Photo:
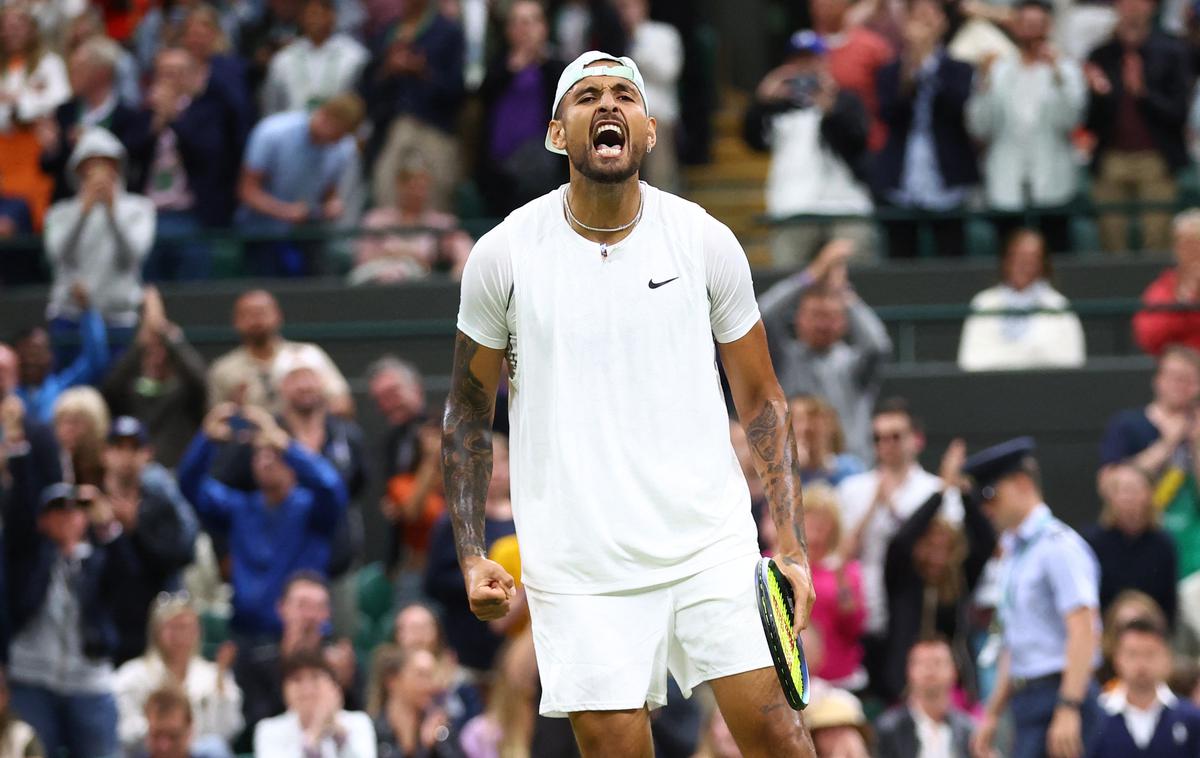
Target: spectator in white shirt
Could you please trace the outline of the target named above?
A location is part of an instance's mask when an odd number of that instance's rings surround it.
[[[642,177],[652,185],[671,192],[679,191],[679,168],[677,156],[676,134],[679,115],[678,82],[684,61],[683,43],[678,30],[670,24],[649,19],[649,0],[613,0],[629,40],[628,55],[636,60],[645,80],[647,100],[657,122],[657,139],[653,150],[649,150],[642,168]]]
[[[223,758],[230,755],[229,745],[243,728],[242,694],[230,671],[235,650],[229,642],[219,649],[215,664],[200,656],[201,632],[199,618],[186,596],[164,594],[153,605],[150,621],[150,645],[144,656],[126,662],[115,673],[115,689],[119,716],[118,731],[121,742],[131,749],[146,738],[149,726],[147,706],[153,693],[163,687],[179,688],[190,702],[194,755],[209,758]]]
[[[865,105],[855,92],[836,84],[824,40],[811,30],[798,31],[789,39],[787,60],[764,76],[744,117],[744,139],[754,150],[770,150],[771,162],[765,189],[766,214],[778,222],[800,214],[816,218],[782,225],[772,235],[771,248],[773,264],[778,267],[794,267],[815,256],[820,247],[834,239],[850,239],[859,259],[875,258],[874,233],[869,223],[849,217],[870,215],[874,206],[864,181],[870,122]]]
[[[11,2],[0,5],[0,174],[4,179],[6,193],[26,200],[32,211],[35,225],[39,223],[49,201],[51,189],[50,182],[38,169],[40,146],[33,126],[38,120],[53,114],[56,108],[70,97],[71,93],[66,66],[61,57],[47,49],[40,38],[34,20],[27,7],[21,3]]]
[[[21,3],[6,3],[0,13],[0,109],[0,132],[7,132],[33,123],[37,120],[53,113],[55,108],[70,97],[71,91],[66,67],[62,58],[44,45],[28,6]]]
[[[313,109],[333,95],[354,89],[369,57],[368,51],[357,41],[345,33],[335,33],[337,11],[334,0],[304,0],[299,23],[304,34],[278,52],[271,61],[262,97],[262,109],[265,115],[287,110]]]
[[[299,756],[326,758],[376,758],[375,730],[366,713],[343,711],[342,692],[325,657],[319,651],[302,651],[285,660],[283,668],[283,693],[288,709],[283,715],[258,722],[254,736],[254,753],[257,758],[295,758]]]
[[[53,337],[78,332],[81,313],[71,296],[72,286],[85,282],[115,342],[127,345],[132,339],[142,298],[141,268],[155,238],[156,212],[153,203],[146,197],[126,192],[124,184],[125,148],[111,132],[98,126],[83,131],[68,163],[68,175],[76,180],[79,190],[75,197],[55,203],[46,217],[44,247],[53,273],[47,313]]]
[[[1069,310],[1070,302],[1050,285],[1051,269],[1042,234],[1030,229],[1018,229],[1008,242],[1001,260],[1001,283],[976,294],[971,303],[972,312],[1011,311],[1030,311],[1000,315],[971,315],[965,320],[958,356],[959,367],[966,371],[1009,370],[1082,366],[1086,360],[1085,337],[1079,318]],[[1062,311],[1055,313],[1034,312],[1040,309]]]
[[[1018,3],[1012,27],[1019,51],[1014,55],[1002,58],[989,57],[981,63],[976,78],[975,90],[967,104],[967,126],[973,136],[987,145],[984,173],[987,202],[995,210],[1016,212],[1031,207],[1041,214],[1040,225],[1052,251],[1059,252],[1070,249],[1070,216],[1065,207],[1078,193],[1078,168],[1070,135],[1083,118],[1088,96],[1080,64],[1060,54],[1050,41],[1053,24],[1052,6],[1045,0],[1022,0]],[[995,226],[1001,239],[1008,237],[1021,221],[1015,216],[997,218]]]
[[[875,469],[844,479],[837,489],[847,533],[841,547],[845,560],[858,559],[861,563],[867,618],[864,639],[864,662],[871,677],[879,681],[885,662],[881,660],[888,619],[884,569],[888,545],[898,529],[933,493],[942,489],[941,479],[921,467],[917,459],[924,446],[923,429],[903,399],[893,398],[880,402],[871,421],[877,460]],[[957,489],[946,490],[941,513],[950,523],[959,523],[962,517],[962,503]]]

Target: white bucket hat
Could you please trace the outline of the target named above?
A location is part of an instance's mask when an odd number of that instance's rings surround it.
[[[119,173],[123,173],[125,166],[126,150],[119,140],[109,131],[101,127],[90,127],[83,131],[68,161],[68,178],[75,186],[79,186],[78,168],[86,160],[96,157],[106,158],[116,161]]]
[[[649,113],[644,80],[637,65],[631,58],[613,55],[599,51],[590,51],[582,54],[565,68],[559,79],[553,104],[551,110],[550,118],[554,119],[561,101],[570,89],[582,79],[594,76],[612,76],[627,79],[635,85],[641,95],[647,113]],[[555,148],[552,144],[548,127],[545,143],[546,150],[563,155],[567,154],[565,150]],[[619,65],[608,64],[597,66],[591,66],[598,61],[617,61]]]

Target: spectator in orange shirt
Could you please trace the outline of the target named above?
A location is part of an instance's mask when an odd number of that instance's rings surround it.
[[[1200,209],[1192,209],[1177,215],[1173,227],[1173,250],[1177,266],[1166,270],[1145,289],[1142,298],[1145,308],[1136,314],[1133,320],[1134,335],[1140,347],[1147,353],[1158,357],[1168,345],[1181,344],[1200,350]],[[1154,308],[1191,307],[1187,310],[1150,310]]]
[[[865,105],[871,120],[868,147],[873,152],[883,148],[886,136],[886,127],[880,119],[876,83],[877,72],[895,57],[891,44],[879,34],[861,25],[850,25],[847,16],[852,4],[849,0],[810,0],[810,11],[813,30],[821,36],[828,50],[827,61],[830,73],[838,86],[857,95]]]

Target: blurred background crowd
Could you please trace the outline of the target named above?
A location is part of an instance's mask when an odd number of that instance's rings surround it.
[[[487,625],[470,616],[441,489],[439,403],[447,386],[457,278],[476,238],[510,210],[564,182],[567,164],[541,147],[554,86],[566,60],[592,47],[636,58],[660,138],[642,178],[700,202],[739,235],[755,268],[763,318],[805,463],[806,521],[819,599],[804,643],[817,684],[807,718],[822,757],[963,755],[996,676],[997,534],[938,463],[952,437],[980,444],[1027,431],[1039,433],[1048,503],[1084,535],[1099,562],[1106,682],[1148,681],[1200,702],[1200,211],[1186,209],[1198,199],[1200,6],[1183,0],[747,0],[736,3],[629,0],[5,0],[0,10],[0,496],[2,508],[0,755],[296,756],[315,738],[334,756],[572,756],[568,723],[537,717],[539,683],[525,608]],[[654,713],[657,755],[733,758],[738,750],[704,692]],[[491,556],[519,577],[501,403],[486,532]],[[760,517],[764,502],[737,422],[730,427]],[[763,554],[774,550],[770,518],[760,519]]]

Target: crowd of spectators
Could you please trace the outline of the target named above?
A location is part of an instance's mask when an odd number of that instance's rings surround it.
[[[110,327],[92,295],[76,280],[69,291],[82,337],[72,348],[51,326],[26,328],[0,350],[4,531],[2,630],[10,695],[4,739],[36,738],[46,754],[167,756],[292,755],[294,745],[358,755],[570,755],[574,749],[567,721],[537,717],[538,683],[527,611],[519,584],[509,617],[484,624],[470,614],[442,492],[439,430],[419,371],[397,356],[381,356],[363,372],[367,397],[356,405],[347,379],[319,345],[284,339],[282,308],[270,292],[251,288],[236,298],[230,317],[240,344],[208,365],[171,320],[163,295],[151,285],[136,292],[134,322]],[[925,409],[878,395],[892,346],[878,317],[853,289],[852,241],[827,243],[811,264],[763,293],[760,304],[777,370],[787,392],[806,492],[805,522],[818,599],[804,643],[815,682],[807,719],[821,755],[913,756],[935,741],[961,757],[996,679],[992,625],[1004,587],[995,565],[1000,532],[975,496],[961,488],[964,444],[950,444],[937,471],[923,469]],[[1145,671],[1120,656],[1123,645],[1200,652],[1197,414],[1200,407],[1200,353],[1169,338],[1159,358],[1151,404],[1116,413],[1100,443],[1095,524],[1081,531],[1099,566],[1097,609],[1105,614],[1107,667],[1101,673],[1113,714],[1128,706],[1116,693],[1166,686],[1167,669]],[[702,696],[688,702],[674,696],[652,722],[660,756],[737,756],[723,723]],[[484,529],[489,556],[520,577],[519,539],[513,524],[506,439],[497,433]],[[1002,322],[970,326],[994,342],[1012,341],[1013,365],[1045,365],[1036,346],[1079,329],[1066,315],[975,316]],[[1040,235],[1027,230],[1004,258],[1003,283],[980,298],[1051,297]],[[381,616],[363,615],[362,556],[364,511],[389,526]],[[776,538],[741,426],[731,421],[731,438],[747,474],[764,554],[772,554]],[[1185,704],[1199,693],[1183,667],[1167,708],[1190,720]],[[376,414],[386,431],[368,440],[353,419]],[[134,336],[123,352],[109,347],[109,329],[130,328]],[[1175,224],[1186,241],[1191,215]]]
[[[647,157],[644,178],[665,189],[681,190],[680,155],[691,155],[709,127],[680,117],[704,96],[685,87],[696,14],[647,0],[511,0],[411,0],[389,3],[280,0],[259,4],[189,2],[128,9],[68,2],[50,14],[37,2],[5,3],[0,41],[0,238],[43,232],[45,249],[15,246],[0,262],[0,283],[17,283],[72,270],[74,242],[120,251],[87,263],[117,281],[136,270],[152,281],[207,278],[218,250],[209,232],[232,229],[250,237],[237,264],[248,273],[292,276],[328,273],[336,249],[352,258],[353,283],[390,282],[460,269],[468,240],[454,212],[498,218],[565,180],[565,163],[540,147],[557,76],[574,54],[590,47],[637,57],[659,125],[659,147]],[[1150,203],[1131,228],[1129,212],[1116,206],[1097,215],[1104,250],[1167,249],[1171,236],[1170,210],[1194,165],[1194,74],[1200,18],[1187,3],[1120,0],[1091,15],[1092,4],[924,0],[894,3],[811,0],[790,15],[805,23],[755,90],[745,113],[745,139],[772,156],[765,194],[768,217],[806,219],[777,228],[771,257],[778,266],[801,265],[833,237],[853,240],[858,260],[913,257],[929,243],[938,255],[963,255],[969,246],[963,211],[985,210],[1002,244],[1031,217],[1050,253],[1074,248],[1075,199],[1086,193],[1099,204]],[[353,247],[330,244],[324,234],[348,226],[367,231]],[[100,148],[117,169],[114,176],[83,164]],[[92,207],[107,209],[125,235],[113,235]]]
[[[208,365],[169,318],[163,296],[152,286],[138,292],[134,342],[120,356],[111,354],[105,320],[83,286],[75,282],[70,295],[88,332],[65,369],[57,369],[53,336],[45,326],[23,330],[14,346],[0,346],[0,497],[4,518],[0,643],[7,672],[0,745],[32,745],[23,755],[225,757],[241,752],[286,756],[337,749],[348,755],[492,755],[532,739],[538,687],[527,612],[522,603],[504,622],[487,625],[471,616],[441,491],[440,432],[428,419],[422,378],[412,364],[384,355],[366,371],[373,409],[355,409],[346,379],[322,348],[281,338],[282,311],[271,293],[250,289],[237,299],[231,317],[242,344]],[[374,508],[392,529],[380,623],[363,618],[359,584],[365,507]],[[504,436],[497,436],[494,474],[487,502],[487,536],[493,555],[519,576]],[[354,419],[356,411],[380,414],[388,429],[381,439],[366,441]],[[379,481],[383,500],[367,504],[368,480]],[[559,728],[550,738],[569,745],[570,735]]]
[[[566,181],[566,163],[542,148],[555,83],[567,60],[590,47],[639,57],[659,124],[659,147],[646,163],[646,178],[664,188],[680,189],[679,155],[691,149],[685,124],[679,90],[689,38],[697,14],[680,8],[657,9],[676,23],[651,18],[650,0],[557,1],[418,0],[384,3],[332,0],[276,0],[261,3],[185,2],[118,4],[16,0],[3,4],[0,54],[0,240],[41,233],[43,246],[9,243],[0,259],[0,286],[50,278],[59,283],[83,272],[107,280],[93,292],[106,319],[128,320],[132,281],[200,280],[212,276],[222,234],[247,238],[235,266],[254,275],[299,276],[332,272],[346,252],[353,260],[352,283],[393,283],[437,271],[458,275],[471,242],[454,212],[465,206],[474,217],[497,218]],[[350,250],[326,238],[343,226],[368,230]],[[50,315],[74,318],[64,285]],[[103,254],[80,259],[79,248],[103,248]]]
[[[356,407],[347,379],[320,345],[285,340],[281,306],[265,289],[242,292],[231,315],[239,345],[207,366],[150,282],[210,276],[215,243],[201,232],[235,225],[257,235],[242,264],[253,273],[288,277],[322,272],[327,250],[310,228],[360,224],[370,232],[354,243],[351,283],[395,282],[462,269],[472,242],[453,214],[459,180],[471,176],[488,214],[501,214],[563,181],[564,164],[541,147],[551,89],[565,60],[590,47],[634,54],[642,65],[662,136],[645,173],[657,186],[676,188],[688,131],[677,89],[687,40],[642,0],[366,3],[272,0],[260,8],[176,2],[144,10],[14,2],[0,6],[0,237],[40,229],[45,251],[0,259],[3,282],[35,279],[44,262],[51,282],[46,318],[0,343],[0,505],[4,520],[0,616],[0,744],[22,755],[223,757],[234,754],[483,757],[573,754],[568,723],[537,717],[539,682],[521,587],[508,617],[485,625],[470,614],[442,493],[439,431],[418,370],[400,357],[383,355],[364,372],[370,407]],[[927,231],[945,255],[966,249],[961,211],[983,198],[1005,243],[997,284],[978,294],[963,330],[958,363],[967,370],[1080,366],[1086,353],[1081,325],[1050,281],[1050,254],[1068,247],[1082,127],[1093,134],[1094,198],[1174,201],[1188,156],[1185,131],[1199,18],[1161,19],[1187,40],[1158,29],[1151,0],[1117,0],[1105,18],[1060,20],[1090,42],[1054,45],[1056,9],[1036,0],[1009,7],[913,0],[900,12],[886,4],[811,0],[810,28],[790,37],[787,61],[764,78],[746,115],[746,139],[773,152],[767,197],[770,214],[829,216],[782,230],[772,246],[778,263],[796,269],[760,297],[773,362],[790,403],[806,493],[806,525],[818,599],[804,642],[815,681],[807,721],[821,757],[964,755],[995,677],[993,621],[1004,590],[994,562],[1000,537],[980,503],[959,488],[963,443],[950,444],[936,473],[921,467],[926,409],[879,395],[893,346],[885,325],[854,288],[848,263],[914,254]],[[1162,756],[1177,723],[1200,735],[1200,672],[1169,657],[1200,652],[1200,332],[1188,305],[1200,300],[1200,216],[1155,210],[1138,223],[1144,247],[1172,248],[1177,262],[1149,287],[1132,327],[1140,345],[1157,360],[1152,403],[1116,414],[1100,442],[1095,524],[1082,532],[1099,565],[1098,611],[1105,613],[1105,705],[1113,715],[1162,706],[1152,734],[1106,720],[1105,756],[1128,746]],[[718,710],[674,693],[652,722],[659,756],[738,756]],[[497,434],[484,530],[490,557],[520,577],[504,435]],[[358,610],[365,509],[388,524],[384,611],[369,623]],[[765,555],[777,539],[740,425],[730,435],[746,472]],[[1100,218],[1105,248],[1128,248],[1124,216]],[[375,413],[387,432],[368,440],[354,419]],[[885,241],[858,218],[881,208]],[[1039,229],[1022,227],[1010,214],[1037,208]],[[475,133],[464,143],[463,122],[474,112]]]
[[[790,36],[783,63],[762,78],[746,116],[746,139],[751,146],[772,153],[766,195],[767,215],[777,221],[802,217],[777,229],[772,246],[774,264],[785,267],[809,259],[832,236],[856,239],[863,260],[878,258],[881,245],[892,258],[913,257],[925,249],[920,238],[927,235],[936,255],[955,256],[968,252],[965,211],[985,211],[1002,243],[1032,215],[1050,252],[1075,249],[1071,219],[1081,213],[1075,200],[1086,195],[1104,207],[1098,215],[1100,245],[1105,251],[1166,250],[1170,243],[1170,212],[1180,195],[1181,178],[1194,170],[1197,127],[1188,114],[1200,113],[1195,88],[1197,10],[1192,4],[1131,0],[1101,4],[1052,2],[1048,0],[878,3],[844,0],[809,0],[806,13],[793,14],[810,26]],[[860,218],[878,211],[883,240]],[[1130,216],[1138,217],[1139,238],[1130,237]],[[1121,205],[1147,204],[1140,215]]]
[[[920,467],[925,438],[919,411],[899,398],[879,398],[881,370],[893,351],[885,328],[854,290],[850,268],[854,242],[837,238],[820,248],[812,263],[766,290],[760,300],[776,370],[789,397],[805,486],[806,528],[818,599],[803,643],[817,681],[806,717],[821,756],[988,755],[995,722],[979,721],[997,679],[995,625],[1005,598],[1000,531],[977,490],[962,490],[963,442],[951,443],[936,474]],[[1176,263],[1147,292],[1147,309],[1134,319],[1135,335],[1157,335],[1151,403],[1116,413],[1098,441],[1095,521],[1080,532],[1097,565],[1094,610],[1104,618],[1103,664],[1097,672],[1105,713],[1097,755],[1192,755],[1188,740],[1160,754],[1171,729],[1190,728],[1198,714],[1193,662],[1200,636],[1192,603],[1200,600],[1197,503],[1197,410],[1200,405],[1200,360],[1190,312],[1154,307],[1193,299],[1185,290],[1194,238],[1194,212],[1184,212],[1173,222]],[[1084,355],[1082,328],[1050,283],[1043,234],[1023,227],[1014,235],[1001,263],[1001,284],[979,294],[963,332],[960,361],[967,371],[1082,365]],[[703,730],[701,755],[735,756],[722,722],[714,717]],[[759,513],[765,512],[765,497],[754,481],[743,430],[734,422],[731,433]],[[1158,717],[1126,732],[1122,715],[1158,709]],[[760,541],[769,555],[775,540],[775,526],[766,513],[760,519]],[[998,754],[1013,755],[1002,737]]]

